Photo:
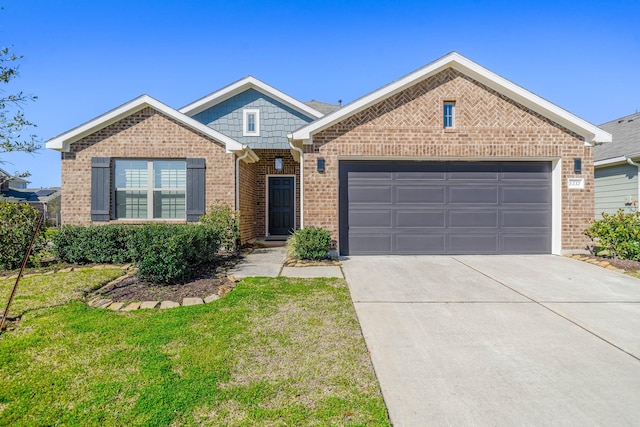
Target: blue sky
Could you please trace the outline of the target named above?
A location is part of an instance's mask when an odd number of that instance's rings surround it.
[[[640,110],[640,1],[596,1],[402,1],[176,1],[0,0],[0,46],[12,46],[14,52],[24,56],[20,64],[20,78],[2,89],[12,93],[19,90],[39,96],[37,101],[24,106],[26,115],[39,126],[36,130],[43,142],[144,93],[177,108],[250,74],[298,99],[348,103],[454,50],[483,66],[596,125]],[[36,154],[0,154],[1,167],[11,172],[29,170],[33,187],[60,185],[60,153],[45,149]]]

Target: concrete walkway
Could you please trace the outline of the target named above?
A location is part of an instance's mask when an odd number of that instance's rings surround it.
[[[640,280],[576,260],[555,256],[467,256],[445,257],[414,256],[354,257],[342,262],[354,304],[392,422],[396,426],[459,425],[637,425],[640,419]]]
[[[235,266],[229,270],[227,274],[237,279],[259,276],[266,277],[276,277],[281,276],[303,278],[333,277],[340,278],[344,278],[341,268],[336,266],[282,267],[286,257],[286,246],[280,246],[278,247],[272,247],[258,248],[254,250]]]

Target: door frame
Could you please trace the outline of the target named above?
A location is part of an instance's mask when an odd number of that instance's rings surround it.
[[[296,202],[297,198],[297,189],[296,174],[266,174],[265,185],[265,204],[266,208],[265,211],[265,236],[270,236],[269,231],[269,214],[270,210],[269,189],[270,178],[273,177],[275,178],[280,177],[293,177],[293,186],[294,190],[293,195],[293,230],[296,231],[297,221],[297,206]]]
[[[527,156],[518,157],[514,156],[507,156],[498,158],[484,157],[470,157],[466,156],[456,157],[446,156],[442,157],[424,156],[416,156],[412,157],[402,156],[365,156],[343,155],[337,157],[338,161],[338,176],[335,183],[336,187],[336,205],[338,209],[338,241],[337,245],[338,253],[341,254],[345,244],[341,239],[342,221],[340,214],[341,202],[341,182],[340,182],[341,170],[340,161],[440,161],[444,162],[455,161],[467,161],[474,162],[497,161],[550,162],[551,164],[552,217],[551,236],[551,254],[556,255],[563,255],[563,253],[572,251],[564,251],[562,247],[562,220],[563,216],[562,212],[563,206],[562,200],[563,194],[563,180],[562,176],[563,162],[566,167],[567,160],[556,156],[539,156],[541,157]],[[347,251],[348,249],[348,242],[346,242]]]

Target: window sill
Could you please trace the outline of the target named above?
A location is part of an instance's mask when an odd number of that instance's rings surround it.
[[[444,132],[447,133],[457,133],[458,131],[457,129],[453,128],[444,128]]]

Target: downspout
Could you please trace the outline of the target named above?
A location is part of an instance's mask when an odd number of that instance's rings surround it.
[[[638,208],[638,204],[640,204],[640,164],[635,162],[629,157],[624,156],[626,157],[626,159],[627,163],[638,168],[637,181],[638,181],[637,188],[637,193],[636,206],[634,207]]]
[[[235,185],[236,189],[235,194],[235,199],[236,211],[240,211],[240,162],[248,156],[251,150],[247,150],[247,146],[244,147],[244,154],[241,156],[236,158],[236,174]]]
[[[293,145],[292,139],[289,139],[289,144],[292,150],[294,150],[298,152],[300,156],[300,182],[299,186],[300,196],[300,229],[304,229],[304,158],[304,154],[303,149],[297,147]]]

